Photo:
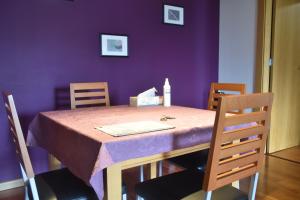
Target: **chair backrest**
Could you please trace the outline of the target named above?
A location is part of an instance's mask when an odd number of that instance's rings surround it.
[[[110,106],[110,103],[108,90],[108,86],[107,82],[92,82],[90,83],[72,83],[71,82],[70,87],[71,109],[75,109],[84,106],[96,106],[100,105]]]
[[[246,88],[245,84],[229,83],[211,83],[210,94],[209,92],[208,109],[211,110],[217,110],[218,98],[218,97],[231,95],[236,94],[245,94],[246,90]],[[241,113],[241,111],[232,111],[235,113]],[[233,92],[235,93],[232,93]]]
[[[207,170],[204,178],[203,189],[206,191],[211,191],[228,184],[241,179],[252,175],[259,171],[262,165],[266,140],[270,127],[270,122],[273,94],[271,93],[259,93],[261,94],[237,95],[233,95],[219,98],[212,139],[207,166]],[[227,114],[232,110],[241,110],[248,109],[252,107],[252,112],[250,112],[239,114]]]
[[[30,159],[26,145],[24,138],[24,137],[20,124],[12,94],[7,92],[3,92],[3,97],[7,114],[10,132],[12,134],[10,134],[15,145],[16,149],[16,153],[19,160],[20,164],[25,172],[27,177],[29,179],[34,177],[34,173]]]

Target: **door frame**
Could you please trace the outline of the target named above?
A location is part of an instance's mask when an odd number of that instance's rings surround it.
[[[256,57],[255,80],[255,92],[270,92],[271,67],[269,62],[271,57],[272,39],[272,30],[273,6],[274,0],[257,0],[257,34],[256,53]],[[267,139],[266,149],[266,153],[269,154],[269,139]]]
[[[270,92],[270,71],[269,60],[271,55],[272,27],[273,0],[258,0],[257,3],[258,7],[257,20],[257,36],[256,55],[256,59],[255,82],[255,92]]]

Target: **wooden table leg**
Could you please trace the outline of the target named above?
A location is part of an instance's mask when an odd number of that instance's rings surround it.
[[[156,178],[157,176],[157,162],[154,162],[150,164],[150,179]]]
[[[122,196],[122,185],[121,168],[119,165],[115,164],[107,168],[107,200],[121,200]]]

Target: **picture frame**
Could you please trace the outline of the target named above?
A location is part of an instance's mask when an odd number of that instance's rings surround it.
[[[183,26],[184,24],[184,7],[172,5],[166,4],[164,4],[163,7],[163,23],[167,24],[178,25]]]
[[[109,56],[124,57],[128,57],[128,37],[127,35],[123,35],[111,34],[101,33],[100,36],[101,55],[102,56]]]

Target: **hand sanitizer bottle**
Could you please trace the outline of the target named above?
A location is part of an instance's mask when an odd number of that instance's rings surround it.
[[[164,102],[164,106],[166,107],[170,107],[171,105],[171,86],[170,86],[168,78],[166,78],[165,81],[163,88],[164,101],[162,102]]]

